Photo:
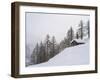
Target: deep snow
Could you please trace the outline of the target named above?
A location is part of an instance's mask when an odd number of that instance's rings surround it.
[[[64,66],[68,65],[66,66],[76,65],[80,65],[89,64],[89,42],[87,42],[87,43],[75,46],[67,48],[66,48],[61,52],[59,54],[52,58],[48,61],[40,64],[28,66],[30,67],[34,67],[49,66]]]

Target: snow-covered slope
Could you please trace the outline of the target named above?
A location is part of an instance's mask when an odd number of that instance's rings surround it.
[[[39,64],[30,66],[30,67],[34,67],[47,66],[64,66],[68,65],[66,66],[75,65],[80,65],[89,64],[89,42],[87,42],[87,43],[79,45],[72,47],[67,48],[65,49],[57,55],[49,60],[49,61]]]

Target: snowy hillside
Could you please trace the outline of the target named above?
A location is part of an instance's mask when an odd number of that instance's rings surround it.
[[[87,42],[87,43],[79,45],[72,47],[66,48],[61,52],[59,54],[52,58],[48,61],[40,64],[28,66],[30,67],[34,67],[49,66],[64,66],[68,65],[66,66],[75,65],[80,65],[89,64],[89,42]]]

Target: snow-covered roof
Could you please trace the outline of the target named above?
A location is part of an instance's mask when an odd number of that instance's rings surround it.
[[[74,39],[70,42],[73,43],[71,42],[75,41],[79,43],[85,43],[85,41],[81,39]]]

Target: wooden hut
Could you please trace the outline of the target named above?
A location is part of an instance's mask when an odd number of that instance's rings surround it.
[[[84,44],[85,42],[83,40],[77,39],[73,39],[71,42],[71,46],[79,45],[80,44]]]

